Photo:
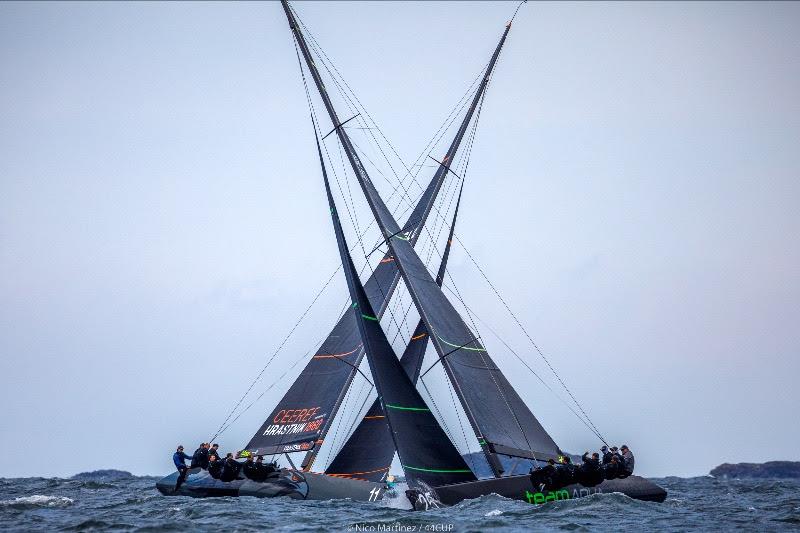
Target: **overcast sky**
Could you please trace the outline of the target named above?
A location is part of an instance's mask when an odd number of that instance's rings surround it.
[[[0,462],[0,476],[61,475],[111,466],[142,474],[167,474],[176,442],[191,449],[214,432],[338,263],[290,30],[278,3],[5,3],[0,4],[0,391],[2,448],[15,459]],[[800,3],[559,2],[526,4],[518,14],[489,89],[470,162],[458,228],[462,239],[608,439],[632,446],[640,474],[702,475],[721,462],[799,459],[800,239]],[[412,162],[488,59],[516,3],[313,3],[296,3],[298,11],[405,161]],[[219,439],[226,451],[246,443],[302,366],[290,367],[327,333],[347,295],[340,273],[256,387],[259,393],[289,368],[289,373]],[[506,374],[562,448],[580,452],[598,441],[511,356],[487,338],[487,344]],[[465,299],[535,365],[543,363],[494,298],[460,246],[455,245],[450,269]],[[370,216],[356,190],[362,223]]]

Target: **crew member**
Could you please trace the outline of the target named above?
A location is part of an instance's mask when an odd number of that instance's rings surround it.
[[[555,490],[555,480],[558,475],[554,460],[551,458],[544,467],[531,470],[530,474],[531,478],[531,484],[541,492],[547,489],[551,490]]]
[[[617,455],[612,455],[611,459],[609,463],[603,466],[602,470],[604,479],[610,480],[617,478],[620,470],[620,462]]]
[[[241,466],[233,457],[233,453],[228,453],[226,457],[220,478],[222,481],[227,482],[233,481],[237,479]]]
[[[203,442],[194,452],[192,458],[190,468],[194,468],[198,467],[204,469],[208,469],[209,459],[209,447],[208,443]]]
[[[211,477],[215,479],[220,479],[221,474],[223,466],[223,461],[219,460],[216,455],[210,455],[209,458],[208,472]]]
[[[605,465],[609,463],[610,463],[612,454],[609,450],[608,446],[605,445],[601,447],[602,457],[602,464]]]
[[[619,475],[620,478],[625,478],[629,476],[633,473],[634,469],[635,460],[634,456],[627,445],[623,445],[621,448],[622,454],[622,464]]]
[[[583,457],[583,463],[579,470],[579,476],[581,484],[587,487],[591,487],[595,486],[603,481],[603,476],[600,465],[599,454],[595,452],[590,457],[587,451]]]
[[[262,481],[262,479],[259,479],[260,475],[259,468],[254,460],[252,455],[247,455],[245,463],[241,467],[242,472],[246,478],[255,481]]]
[[[213,455],[214,456],[216,456],[217,460],[221,460],[221,458],[218,453],[218,449],[219,445],[217,443],[213,443],[215,444],[212,444],[209,450],[209,457]]]
[[[174,491],[178,490],[184,481],[188,472],[188,468],[185,464],[185,460],[191,460],[191,457],[184,453],[184,447],[180,444],[173,456],[173,461],[176,468],[178,470],[179,474]]]

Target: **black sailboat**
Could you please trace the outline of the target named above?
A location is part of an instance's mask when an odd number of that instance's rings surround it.
[[[638,499],[663,501],[667,492],[639,476],[608,480],[589,488],[576,484],[545,491],[526,474],[518,475],[510,465],[520,463],[534,467],[565,455],[511,385],[476,334],[467,325],[441,289],[463,189],[463,180],[437,276],[433,277],[414,248],[446,177],[454,172],[450,166],[483,96],[512,24],[507,24],[452,142],[406,223],[400,226],[372,182],[332,102],[291,5],[281,1],[298,50],[317,89],[341,147],[368,204],[388,250],[366,283],[362,284],[351,257],[332,194],[313,111],[312,116],[322,174],[340,256],[352,303],[281,401],[246,446],[239,456],[307,452],[299,468],[283,469],[260,483],[241,478],[227,483],[211,478],[204,470],[194,469],[176,494],[196,496],[232,495],[279,496],[313,499],[344,498],[373,501],[381,498],[386,489],[384,482],[396,451],[409,487],[407,493],[416,509],[452,503],[490,493],[537,503],[583,496],[597,492],[621,492]],[[481,480],[450,439],[416,388],[429,338],[478,444],[492,477]],[[323,474],[310,470],[340,408],[365,354],[378,396]],[[397,357],[379,322],[401,278],[421,318],[401,358]],[[162,493],[173,494],[177,473],[157,483]]]

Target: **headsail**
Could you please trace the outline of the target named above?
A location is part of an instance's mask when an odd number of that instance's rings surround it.
[[[409,485],[413,487],[419,480],[431,486],[476,480],[474,475],[427,406],[397,358],[371,306],[351,259],[330,189],[321,152],[320,157],[325,185],[340,254],[353,304],[356,320],[365,348],[375,384],[383,407],[387,414],[387,420]]]
[[[303,469],[310,469],[317,452],[346,394],[364,354],[352,310],[348,309],[287,392],[252,438],[245,448],[253,453],[268,454],[295,451],[309,451],[302,464]],[[382,317],[401,276],[390,253],[386,253],[364,286],[365,290],[378,318]],[[448,172],[442,164],[436,171],[403,228],[412,246],[416,243]],[[485,79],[477,92],[443,160],[453,161],[486,84]],[[286,1],[283,6],[291,28],[316,83],[320,87],[321,81],[303,36]],[[323,85],[322,96],[335,124],[340,124]]]
[[[383,481],[388,473],[395,451],[392,435],[379,399],[376,399],[352,434],[327,468],[326,474],[334,476],[361,479],[377,482]],[[428,331],[421,319],[417,325],[399,362],[414,385],[418,381],[428,341]],[[463,188],[462,182],[447,241],[440,264],[436,280],[439,287],[443,282],[450,251]]]
[[[491,467],[497,477],[503,473],[503,468],[495,453],[527,458],[545,458],[559,455],[559,448],[528,408],[438,286],[410,244],[407,236],[394,219],[372,183],[344,128],[335,128],[339,139],[379,226],[387,242],[417,309],[431,334],[431,339]],[[340,122],[303,40],[299,34],[288,4],[284,1],[284,8],[297,37],[301,50],[334,125]],[[485,86],[510,29],[509,22],[494,53],[482,85]],[[449,161],[443,161],[440,167],[445,167]]]

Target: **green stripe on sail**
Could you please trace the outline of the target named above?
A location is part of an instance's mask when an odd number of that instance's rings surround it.
[[[472,473],[472,471],[468,469],[433,469],[414,467],[406,465],[401,465],[406,469],[417,471],[437,473]]]
[[[413,407],[408,407],[400,406],[389,404],[385,404],[386,407],[398,410],[415,411],[425,411],[429,412],[431,411],[427,408]]]
[[[482,348],[477,348],[458,345],[449,342],[438,335],[436,335],[439,340],[445,344],[454,348],[458,349],[462,349],[470,351],[486,352],[486,349]],[[469,341],[472,342],[474,341]]]
[[[370,316],[362,313],[361,317],[362,316],[365,320],[366,319],[374,321],[379,321],[379,319],[375,317]]]

